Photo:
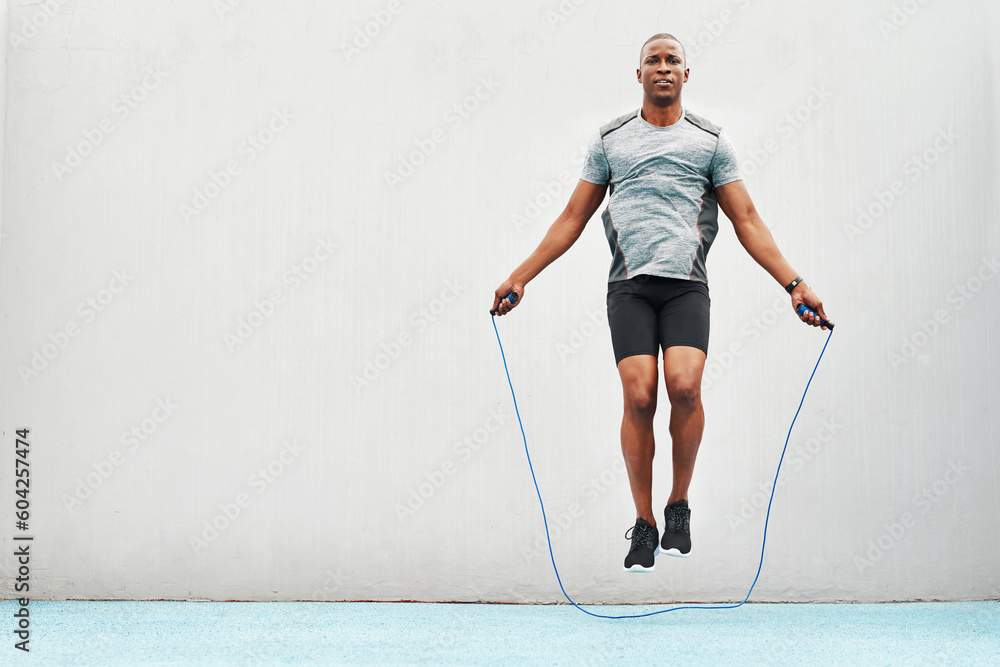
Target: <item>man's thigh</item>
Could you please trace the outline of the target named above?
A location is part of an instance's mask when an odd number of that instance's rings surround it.
[[[625,358],[636,355],[651,355],[655,361],[659,354],[658,310],[648,297],[646,286],[650,276],[641,275],[628,280],[609,283],[607,299],[607,312],[616,364],[620,364]]]
[[[657,392],[658,360],[656,356],[643,354],[636,354],[623,357],[617,365],[622,384],[624,396],[627,402],[637,400],[655,405],[655,401]]]
[[[696,281],[673,280],[669,282],[663,281],[661,305],[658,312],[658,334],[660,347],[665,351],[674,346],[687,346],[697,348],[707,355],[710,329],[710,298],[707,285]]]

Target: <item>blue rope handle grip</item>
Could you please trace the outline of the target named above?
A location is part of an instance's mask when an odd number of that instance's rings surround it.
[[[819,315],[807,307],[803,304],[800,304],[796,310],[796,313],[800,315],[800,316],[807,312],[811,318]],[[834,324],[829,322],[821,317],[820,316],[821,325],[825,326],[831,330],[834,328]]]
[[[508,300],[512,304],[517,302],[518,298],[516,293],[511,292],[504,298]],[[499,305],[497,309],[490,310],[490,315],[495,315],[499,309]]]

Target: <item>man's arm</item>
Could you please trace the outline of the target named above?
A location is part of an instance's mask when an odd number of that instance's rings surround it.
[[[562,254],[578,239],[586,225],[604,199],[608,186],[591,183],[580,179],[565,208],[552,225],[539,245],[533,252],[496,290],[493,310],[497,310],[497,315],[504,315],[521,302],[525,285]],[[503,297],[512,292],[516,293],[518,298],[514,305]]]
[[[738,239],[753,259],[763,268],[783,287],[792,282],[798,275],[779,251],[770,232],[761,219],[754,206],[742,179],[714,188],[718,202],[723,211],[732,222]],[[793,310],[803,303],[812,311],[828,321],[822,303],[803,281],[794,288],[791,294]],[[807,315],[800,315],[801,320],[815,326],[821,326],[819,317],[811,318]]]

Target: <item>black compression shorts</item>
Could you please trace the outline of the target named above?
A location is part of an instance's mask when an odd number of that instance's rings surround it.
[[[609,282],[607,298],[608,316],[616,362],[628,356],[640,354],[659,356],[660,349],[678,345],[696,347],[707,354],[709,337],[710,313],[710,298],[707,284],[697,281],[646,275],[640,275],[628,280]]]

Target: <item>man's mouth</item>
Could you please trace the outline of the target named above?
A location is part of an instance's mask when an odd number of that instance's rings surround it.
[[[670,80],[662,79],[657,79],[659,80],[654,80],[654,85],[658,86],[659,87],[665,87],[668,85],[672,85],[672,82]]]

